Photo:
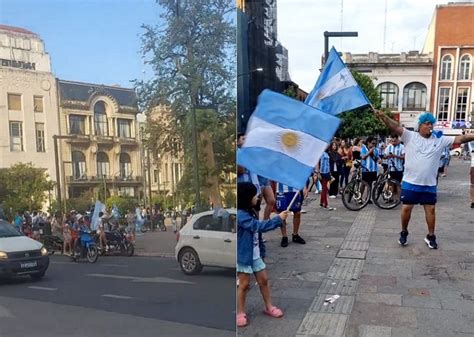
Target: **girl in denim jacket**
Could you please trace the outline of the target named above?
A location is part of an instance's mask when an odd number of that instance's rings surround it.
[[[270,294],[270,289],[268,283],[268,277],[265,264],[262,259],[259,244],[259,233],[270,231],[282,226],[289,213],[288,211],[281,212],[279,215],[269,220],[259,221],[258,216],[253,207],[257,204],[257,189],[252,183],[248,182],[243,183],[238,183],[237,220],[238,225],[237,232],[238,241],[237,242],[237,271],[239,280],[237,314],[237,326],[242,327],[247,325],[247,317],[245,313],[245,303],[247,292],[249,289],[250,275],[254,274],[262,295],[265,305],[264,313],[272,317],[279,318],[283,316],[283,312],[272,304]]]

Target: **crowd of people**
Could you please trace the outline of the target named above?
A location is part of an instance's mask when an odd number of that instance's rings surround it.
[[[418,131],[411,131],[404,128],[380,111],[375,111],[376,116],[390,129],[390,136],[385,138],[369,136],[364,138],[346,139],[334,138],[320,158],[304,189],[298,191],[289,186],[263,178],[241,166],[237,167],[238,197],[238,240],[237,263],[238,282],[237,311],[237,325],[240,327],[248,325],[248,318],[245,311],[245,302],[251,275],[254,274],[260,289],[265,305],[264,312],[270,316],[278,318],[283,316],[283,311],[272,304],[265,262],[266,250],[262,233],[279,228],[281,232],[281,248],[289,245],[286,220],[290,210],[293,214],[292,242],[299,244],[307,243],[299,234],[303,201],[315,186],[315,194],[320,194],[320,201],[321,210],[332,211],[336,208],[329,206],[329,200],[337,198],[341,194],[348,183],[354,170],[354,161],[360,161],[362,169],[362,179],[370,185],[377,180],[378,175],[390,170],[391,177],[401,182],[400,198],[402,202],[400,242],[401,247],[407,244],[408,226],[413,206],[421,203],[425,212],[428,230],[425,241],[429,248],[436,250],[435,221],[436,188],[439,176],[446,177],[450,159],[450,150],[454,144],[462,144],[474,141],[474,134],[448,137],[433,129],[436,120],[430,112],[420,115],[418,122]],[[471,208],[474,208],[474,167],[471,167]],[[238,134],[237,147],[242,147],[245,141],[245,133]],[[264,201],[265,207],[261,218],[260,207]],[[272,211],[279,215],[270,219]],[[289,209],[290,201],[295,201]]]

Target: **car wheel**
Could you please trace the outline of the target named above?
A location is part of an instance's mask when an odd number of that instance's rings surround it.
[[[40,273],[31,274],[30,277],[34,280],[39,280],[45,276],[45,272],[38,272]]]
[[[198,255],[194,249],[190,248],[184,248],[179,255],[179,263],[182,271],[187,275],[195,275],[201,272],[203,267],[201,263]]]

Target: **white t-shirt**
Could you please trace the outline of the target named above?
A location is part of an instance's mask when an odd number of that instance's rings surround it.
[[[417,132],[415,132],[404,129],[401,139],[404,143],[405,147],[405,169],[403,177],[403,181],[411,184],[425,186],[436,186],[437,184],[436,179],[440,158],[445,147],[453,144],[455,137],[442,136],[438,138],[433,135],[429,138],[424,138]]]
[[[258,260],[256,259],[260,258],[259,240],[259,237],[258,232],[256,232],[254,233],[253,244],[253,260]]]

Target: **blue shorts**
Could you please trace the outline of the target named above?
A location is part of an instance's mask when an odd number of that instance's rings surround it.
[[[418,204],[423,205],[435,205],[437,201],[437,197],[436,193],[422,192],[415,191],[404,189],[401,190],[401,195],[400,199],[403,204],[412,205]]]
[[[291,202],[296,192],[286,192],[284,193],[277,193],[276,198],[276,208],[278,212],[281,212],[286,210]],[[295,201],[290,209],[293,213],[296,213],[301,211],[302,203],[303,199],[300,192],[298,192],[299,195],[297,196]]]
[[[253,260],[253,264],[252,266],[248,265],[237,264],[237,273],[253,274],[258,272],[266,268],[266,266],[261,257],[257,258],[259,259]]]

